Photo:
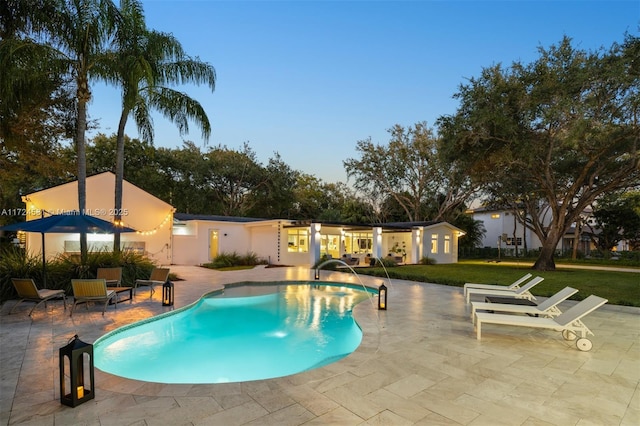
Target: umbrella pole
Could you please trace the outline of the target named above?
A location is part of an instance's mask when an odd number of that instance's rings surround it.
[[[41,232],[42,238],[42,267],[43,279],[42,277],[43,283],[43,288],[47,289],[46,276],[46,266],[45,245],[45,236],[44,231],[42,234]]]

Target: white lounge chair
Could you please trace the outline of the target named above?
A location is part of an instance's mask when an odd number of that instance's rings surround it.
[[[590,296],[556,317],[551,318],[547,317],[536,317],[480,312],[475,312],[475,323],[477,339],[481,340],[481,330],[483,324],[495,324],[527,327],[549,329],[562,332],[562,335],[565,340],[574,340],[579,333],[580,337],[576,343],[577,348],[582,351],[589,351],[592,347],[592,342],[586,337],[593,334],[584,324],[580,319],[606,303],[607,299],[592,295]]]
[[[497,289],[514,290],[520,287],[520,284],[524,283],[527,280],[533,276],[530,272],[525,275],[511,284],[507,286],[503,285],[489,284],[467,283],[464,284],[463,291],[464,296],[466,297],[467,290],[471,288],[482,289]]]
[[[529,290],[545,279],[541,277],[536,277],[520,288],[513,290],[508,290],[507,288],[501,289],[494,289],[468,288],[466,294],[466,302],[470,303],[470,297],[475,294],[484,295],[492,295],[504,297],[511,297],[532,300],[536,300]]]
[[[539,304],[534,306],[505,303],[472,302],[472,308],[471,317],[475,320],[475,311],[490,311],[497,312],[518,313],[531,315],[554,316],[559,316],[562,312],[558,309],[557,305],[579,291],[576,288],[566,287]]]

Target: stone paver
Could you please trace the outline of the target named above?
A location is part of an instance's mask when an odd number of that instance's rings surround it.
[[[108,331],[172,309],[161,306],[158,292],[151,301],[145,288],[132,301],[109,307],[104,317],[99,307],[79,308],[72,318],[55,300],[28,317],[29,303],[8,315],[14,300],[4,304],[0,311],[0,424],[13,425],[284,425],[498,425],[637,424],[640,417],[640,309],[606,305],[583,319],[594,333],[592,352],[581,352],[553,331],[488,325],[483,328],[483,341],[477,341],[460,288],[391,279],[389,286],[389,310],[377,311],[372,303],[362,302],[353,312],[365,335],[356,352],[334,364],[288,377],[242,383],[185,385],[147,383],[121,378],[96,370],[96,398],[73,409],[59,404],[57,351],[75,334],[90,343]],[[192,303],[205,293],[234,282],[251,281],[313,280],[313,272],[303,267],[257,269],[224,273],[195,267],[170,266],[182,280],[175,282],[176,308]],[[382,279],[343,273],[322,271],[321,280],[378,286]]]

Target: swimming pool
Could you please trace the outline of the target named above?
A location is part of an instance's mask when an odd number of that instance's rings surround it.
[[[98,339],[94,345],[95,366],[103,371],[127,378],[158,383],[217,383],[250,381],[284,376],[323,366],[345,357],[358,347],[362,339],[362,332],[350,313],[354,306],[370,297],[375,290],[326,283],[288,282],[279,284],[241,285],[227,286],[223,292],[209,293],[190,306],[112,331]]]

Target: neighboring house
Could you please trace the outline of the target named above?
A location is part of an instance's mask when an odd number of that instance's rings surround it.
[[[514,255],[516,250],[521,250],[525,248],[528,250],[536,249],[541,247],[540,241],[534,233],[517,220],[516,216],[510,210],[499,209],[479,208],[471,211],[474,220],[481,221],[486,231],[482,241],[482,247],[499,248],[505,250],[503,254],[510,255]]]
[[[381,258],[389,257],[400,263],[418,263],[425,256],[439,263],[456,263],[458,259],[458,239],[465,232],[445,222],[404,222],[380,224],[354,224],[318,221],[300,221],[280,219],[267,219],[174,213],[174,208],[170,205],[124,180],[123,187],[123,224],[139,232],[121,234],[122,248],[141,251],[160,264],[197,265],[207,263],[221,253],[254,254],[271,264],[282,265],[311,266],[324,256],[347,260],[350,265],[367,265],[372,257]],[[27,220],[39,218],[42,210],[52,214],[78,210],[76,182],[72,182],[23,196],[28,213]],[[108,221],[113,221],[115,175],[109,171],[87,178],[87,213]],[[79,254],[79,234],[46,234],[47,258],[60,253]],[[112,250],[114,235],[88,235],[89,250]],[[41,235],[26,233],[28,251],[36,253],[41,252]]]
[[[479,208],[470,211],[474,219],[482,222],[486,230],[482,243],[482,247],[500,248],[505,255],[515,255],[516,250],[538,250],[542,245],[536,234],[519,222],[511,210],[502,209]],[[592,236],[600,231],[593,228],[596,224],[592,213],[589,209],[582,214],[583,221],[581,228],[578,228],[578,248],[582,253],[587,254],[596,249],[592,241]],[[557,245],[557,250],[564,252],[572,251],[576,238],[576,225],[574,222]],[[615,250],[622,250],[629,245],[622,241]]]
[[[124,225],[136,229],[136,233],[121,233],[121,248],[135,250],[145,254],[150,258],[161,264],[172,264],[171,238],[174,207],[124,180],[123,187],[122,221]],[[43,213],[47,216],[51,214],[63,214],[78,210],[77,180],[23,196],[23,200],[26,204],[27,220],[39,219]],[[86,178],[86,213],[107,221],[114,221],[114,207],[115,175],[109,171]],[[46,257],[50,258],[59,253],[76,254],[80,252],[80,234],[52,234],[45,234]],[[89,251],[113,250],[113,234],[87,234]],[[41,233],[26,233],[26,247],[31,252],[40,254],[42,247]]]

